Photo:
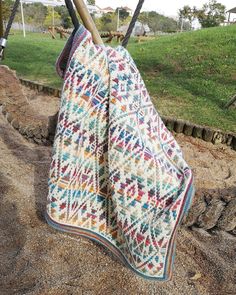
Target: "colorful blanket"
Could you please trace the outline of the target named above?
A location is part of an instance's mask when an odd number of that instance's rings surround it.
[[[61,230],[81,235],[99,242],[108,248],[136,273],[148,279],[167,280],[170,276],[175,247],[175,240],[177,228],[188,208],[193,193],[192,172],[184,160],[180,148],[171,134],[166,128],[153,105],[137,68],[129,53],[121,46],[115,49],[93,44],[91,34],[81,25],[79,30],[71,36],[57,63],[59,74],[64,77],[64,82],[59,115],[53,150],[49,179],[49,191],[46,217],[49,224]]]

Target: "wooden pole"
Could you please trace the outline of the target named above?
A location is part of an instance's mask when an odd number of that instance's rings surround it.
[[[54,8],[52,5],[52,32],[54,36],[55,34],[55,17]]]
[[[86,5],[83,0],[73,0],[75,6],[83,22],[85,27],[91,32],[93,39],[94,43],[97,44],[103,44],[103,42],[98,31],[94,22],[88,10]]]
[[[3,31],[3,6],[2,8],[3,4],[2,0],[0,0],[0,38],[3,37],[4,32]]]
[[[0,0],[0,38],[2,38],[4,34],[3,19],[3,2],[4,1]],[[0,61],[4,59],[5,55],[3,50],[2,55]]]
[[[20,1],[20,5],[21,13],[22,23],[23,35],[24,39],[26,36],[25,25],[24,14],[23,5],[22,1]]]

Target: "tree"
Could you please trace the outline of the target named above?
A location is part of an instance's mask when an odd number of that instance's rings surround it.
[[[47,7],[42,4],[43,3],[32,3],[25,6],[24,7],[26,19],[26,21],[33,24],[34,25],[41,27],[43,26],[47,13]]]
[[[52,26],[53,24],[53,12],[52,10],[53,8],[49,6],[47,8],[47,15],[44,21],[44,26],[47,27]],[[58,12],[54,11],[54,25],[56,26],[61,25],[61,18]]]
[[[219,26],[225,19],[226,7],[220,3],[215,0],[210,0],[209,2],[203,5],[202,9],[200,9],[196,12],[198,20],[203,28]]]
[[[115,13],[118,14],[118,9],[119,9],[119,17],[121,20],[125,20],[129,15],[129,14],[126,10],[125,8],[118,8],[117,8]]]
[[[43,5],[44,4],[37,2],[39,3],[34,3],[28,4],[24,3],[23,5],[24,13],[25,23],[30,24],[34,26],[40,27],[42,28],[46,17],[47,11],[47,7]],[[14,20],[16,22],[21,22],[21,14],[19,8],[18,10]]]
[[[96,3],[96,1],[94,0],[87,0],[87,4],[90,5],[95,5]]]
[[[148,24],[149,16],[148,18],[149,13],[145,11],[141,12],[138,18],[139,21],[144,24]]]
[[[55,9],[56,12],[60,15],[61,19],[61,24],[64,28],[68,29],[66,28],[71,28],[72,26],[72,22],[67,9],[65,6],[56,6]]]
[[[114,31],[116,30],[117,22],[117,15],[114,13],[105,13],[99,20],[99,22],[95,22],[98,24],[98,29],[104,31]]]
[[[190,6],[186,5],[181,9],[179,9],[179,17],[181,21],[182,25],[184,20],[187,21],[185,20],[189,21],[190,27],[192,30],[192,23],[196,15],[195,6],[193,10]]]
[[[6,1],[2,1],[2,17],[4,22],[7,22],[9,19],[11,13],[12,7],[14,3],[12,0],[4,0]]]
[[[152,18],[151,20],[150,18],[149,25],[150,29],[154,32],[155,35],[157,31],[161,31],[160,25],[160,21],[156,18]]]
[[[150,11],[152,12],[142,12],[139,17],[139,21],[144,24],[147,24],[154,33],[154,34],[158,31],[168,32],[172,32],[177,30],[177,22],[173,18],[167,17],[158,13],[154,11]]]

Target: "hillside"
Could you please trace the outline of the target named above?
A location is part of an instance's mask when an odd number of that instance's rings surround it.
[[[157,109],[163,114],[186,119],[198,123],[217,127],[222,129],[236,131],[236,110],[224,111],[222,108],[229,99],[236,91],[236,26],[213,28],[164,37],[154,41],[144,44],[130,46],[130,50],[142,73]]]
[[[160,37],[155,40],[139,44],[132,40],[128,48],[140,69],[158,111],[162,114],[185,119],[203,125],[213,126],[224,130],[236,132],[236,110],[223,110],[224,105],[236,91],[236,26],[214,28]],[[53,40],[46,34],[29,34],[25,39],[18,33],[10,37],[6,63],[21,76],[57,87],[61,87],[61,80],[57,77],[54,67],[55,61],[65,42],[64,40]]]

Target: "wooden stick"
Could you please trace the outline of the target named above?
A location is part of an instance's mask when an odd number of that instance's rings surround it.
[[[103,42],[98,31],[94,22],[88,10],[86,5],[83,0],[73,0],[75,6],[85,26],[91,33],[95,44],[103,44]]]
[[[3,37],[3,32],[4,34],[3,29],[3,7],[2,9],[3,4],[2,0],[0,0],[0,38]]]

